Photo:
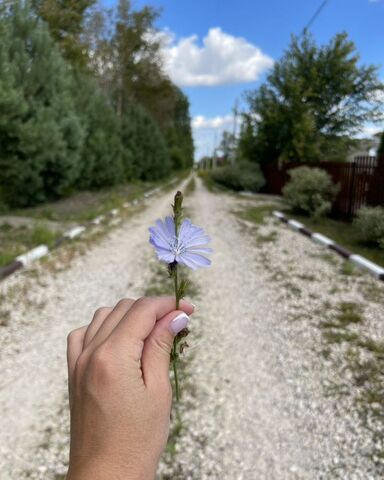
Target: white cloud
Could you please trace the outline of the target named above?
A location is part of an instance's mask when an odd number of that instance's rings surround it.
[[[361,132],[359,132],[356,136],[356,138],[370,138],[374,136],[375,134],[380,133],[384,131],[384,125],[378,125],[366,124],[363,128]]]
[[[234,122],[234,118],[232,114],[227,114],[227,115],[212,117],[208,117],[201,115],[195,116],[192,120],[193,133],[195,146],[196,150],[195,157],[197,160],[206,155],[212,155],[214,148],[217,147],[225,130],[233,131]],[[238,133],[241,120],[241,115],[237,119],[237,131]]]
[[[224,116],[219,116],[208,118],[202,115],[195,116],[192,121],[192,127],[197,130],[202,129],[210,129],[227,128],[233,124],[233,116],[229,114]]]
[[[194,35],[177,40],[171,32],[167,31],[163,32],[163,50],[165,69],[173,81],[180,86],[213,86],[252,82],[258,79],[261,74],[273,65],[273,60],[265,54],[256,46],[241,37],[236,37],[226,33],[217,27],[210,29],[200,45],[198,36]]]

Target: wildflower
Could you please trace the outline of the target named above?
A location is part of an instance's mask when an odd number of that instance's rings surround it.
[[[182,264],[194,270],[200,267],[210,266],[211,262],[205,255],[212,253],[212,249],[206,246],[210,242],[210,238],[205,234],[203,229],[195,225],[188,219],[183,219],[183,196],[181,192],[177,192],[174,199],[173,212],[173,217],[167,216],[164,221],[160,220],[156,220],[156,226],[149,228],[150,236],[149,242],[153,245],[160,260],[168,264],[168,272],[174,283],[176,306],[178,310],[180,300],[185,294],[189,282],[185,279],[180,280],[178,265]],[[181,340],[189,334],[188,329],[184,329],[175,336],[171,356],[173,367],[177,402],[179,399],[179,388],[177,366],[178,357],[189,344]]]
[[[169,264],[176,262],[185,265],[194,270],[200,267],[210,266],[211,261],[203,255],[212,254],[212,249],[205,246],[210,242],[210,238],[205,234],[202,228],[195,226],[188,218],[182,221],[178,235],[176,235],[176,231],[174,219],[168,215],[164,222],[161,220],[156,220],[156,227],[149,228],[150,234],[150,243],[155,247],[159,260],[163,261]]]

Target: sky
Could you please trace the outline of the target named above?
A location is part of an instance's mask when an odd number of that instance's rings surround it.
[[[189,96],[197,159],[206,154],[211,154],[224,129],[234,131],[233,108],[237,100],[244,109],[244,92],[260,87],[274,62],[279,59],[289,44],[291,34],[300,34],[323,2],[322,0],[132,0],[133,8],[141,8],[145,3],[163,10],[156,26],[163,32],[165,68],[170,77]],[[380,78],[384,81],[384,0],[329,0],[309,28],[318,43],[326,43],[337,33],[345,31],[354,42],[361,57],[361,63],[378,65]],[[367,136],[384,127],[367,125],[362,135]],[[104,0],[104,4],[113,5],[114,0]]]

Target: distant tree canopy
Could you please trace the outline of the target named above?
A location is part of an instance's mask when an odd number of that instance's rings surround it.
[[[378,151],[378,156],[383,157],[384,157],[384,131],[383,134],[382,134],[380,143]]]
[[[0,198],[11,206],[27,206],[64,196],[77,189],[99,188],[134,179],[153,180],[166,176],[174,169],[189,168],[193,163],[193,145],[188,99],[163,72],[154,23],[158,13],[149,7],[134,12],[127,0],[121,0],[116,11],[108,14],[93,7],[93,0],[34,0],[30,2],[16,0],[7,2],[0,9]]]
[[[290,45],[280,61],[276,62],[265,83],[257,90],[248,92],[246,96],[249,110],[244,120],[239,142],[240,153],[258,161],[294,160],[301,161],[309,161],[345,159],[349,137],[360,130],[367,121],[377,121],[382,119],[383,111],[379,93],[383,91],[383,84],[378,80],[376,67],[359,65],[359,56],[354,45],[345,34],[337,34],[327,45],[317,46],[311,35],[307,33],[301,37],[293,37]]]

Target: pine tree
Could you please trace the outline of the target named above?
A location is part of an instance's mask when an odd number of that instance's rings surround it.
[[[171,163],[168,149],[164,138],[157,124],[141,105],[131,105],[122,119],[122,140],[124,148],[123,162],[126,176],[136,178],[143,180],[153,180],[161,178],[169,174],[171,170]]]
[[[86,74],[77,71],[73,94],[77,112],[80,118],[85,132],[83,148],[81,154],[81,171],[76,185],[81,189],[88,188],[99,188],[123,182],[125,178],[122,163],[122,145],[119,120],[115,113],[98,87],[96,81]]]
[[[7,110],[7,103],[14,101],[15,107],[11,114],[3,116],[1,122],[0,143],[2,147],[0,184],[3,195],[11,205],[26,206],[52,198],[58,198],[70,190],[79,174],[79,159],[83,138],[83,132],[71,98],[71,77],[67,66],[53,42],[45,25],[31,13],[27,4],[15,2],[8,14],[1,17],[1,60],[3,64],[0,73],[0,80],[10,91],[8,100],[3,98],[2,102]]]

